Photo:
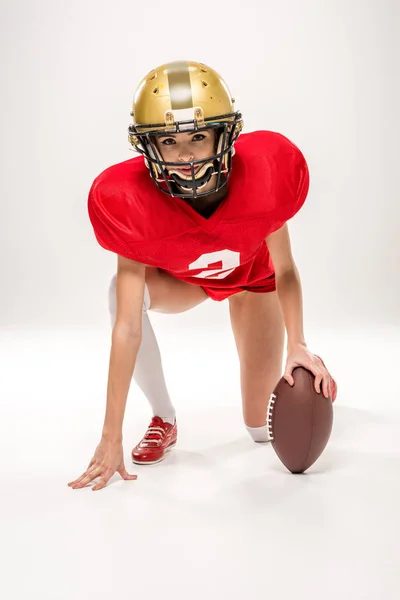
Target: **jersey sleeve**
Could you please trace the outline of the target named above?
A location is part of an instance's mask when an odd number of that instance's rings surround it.
[[[310,181],[308,166],[306,161],[301,151],[289,140],[281,135],[282,143],[277,158],[278,185],[275,196],[276,200],[273,212],[273,228],[271,232],[280,229],[283,225],[297,214],[304,204],[308,194]]]
[[[105,249],[128,258],[132,260],[136,260],[129,245],[126,241],[126,232],[127,228],[123,218],[123,213],[120,209],[119,203],[117,198],[107,186],[102,186],[101,181],[98,177],[93,183],[90,189],[88,197],[88,212],[95,236],[99,244]]]

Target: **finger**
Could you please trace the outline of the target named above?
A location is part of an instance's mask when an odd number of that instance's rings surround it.
[[[333,403],[336,399],[337,395],[337,385],[334,379],[330,375],[330,390],[329,394],[331,397]],[[320,356],[316,355],[315,355],[321,362],[324,367],[325,368],[326,368],[325,364],[323,360]]]
[[[314,387],[316,392],[320,394],[320,384],[322,380],[322,371],[318,368],[314,362],[310,362],[309,364],[303,366],[314,375]]]
[[[337,395],[337,385],[334,379],[332,377],[332,401],[333,403],[336,399]]]
[[[315,367],[313,372],[315,376],[315,379],[314,386],[317,393],[320,393],[321,389],[321,384],[323,377],[322,373],[317,369],[315,369]]]
[[[96,468],[95,464],[93,463],[96,461],[92,460],[91,460],[89,465],[87,469],[82,474],[79,478],[74,480],[76,481],[70,481],[68,485],[70,485],[68,486],[74,485],[83,479],[87,475]]]
[[[117,471],[121,476],[124,480],[136,480],[138,476],[135,474],[132,475],[127,472],[125,467],[123,464]]]
[[[107,484],[110,478],[111,477],[101,477],[98,483],[92,487],[92,491],[96,491],[101,489],[105,487]]]
[[[80,477],[73,481],[68,483],[69,486],[73,486],[75,485],[82,480],[82,478],[86,476],[86,470]]]
[[[81,476],[69,484],[69,485],[74,486],[81,482],[83,478],[84,479],[88,474],[88,471],[85,471]]]
[[[323,360],[320,356],[316,355],[314,355],[315,357],[319,359],[322,364],[324,368],[326,368],[325,364]]]
[[[286,370],[284,374],[284,378],[292,387],[294,384],[294,379],[292,375],[293,368],[286,367],[287,370]]]
[[[93,457],[87,467],[86,471],[90,471],[89,470],[95,463],[95,458]]]
[[[79,483],[74,486],[72,486],[74,490],[75,489],[80,489],[87,486],[92,483],[96,478],[97,480],[98,475],[94,476],[88,476],[81,480],[80,483]]]
[[[323,381],[323,386],[322,384],[323,389],[323,393],[325,398],[329,398],[330,394],[330,378],[329,374],[328,374],[324,376]]]
[[[96,491],[105,487],[113,475],[114,473],[113,469],[109,468],[102,474],[98,482],[92,487],[92,491]]]
[[[75,489],[84,487],[98,477],[102,475],[102,468],[98,468],[83,476],[75,485],[71,486]]]

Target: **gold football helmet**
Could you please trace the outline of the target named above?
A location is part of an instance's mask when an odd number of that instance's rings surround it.
[[[150,72],[142,79],[135,93],[131,115],[134,121],[129,127],[129,140],[134,149],[144,155],[146,164],[158,188],[171,195],[186,198],[198,197],[217,191],[227,183],[230,175],[234,150],[233,146],[243,127],[242,115],[234,109],[234,101],[225,82],[215,70],[201,63],[178,61],[160,66]],[[156,135],[183,132],[200,131],[206,129],[216,129],[215,153],[206,159],[189,162],[164,162],[155,142]],[[205,192],[200,189],[215,175],[215,187]],[[186,176],[173,168],[191,168],[191,175]],[[195,169],[200,163],[202,167],[195,172]]]

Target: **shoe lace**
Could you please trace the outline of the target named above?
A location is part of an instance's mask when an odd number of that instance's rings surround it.
[[[157,446],[161,445],[165,436],[166,432],[165,428],[162,425],[159,420],[153,419],[145,434],[140,446]]]

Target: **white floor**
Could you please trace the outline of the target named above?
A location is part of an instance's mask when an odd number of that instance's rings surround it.
[[[196,600],[268,598],[306,600],[398,600],[400,596],[400,434],[399,329],[385,328],[375,330],[308,333],[308,346],[323,357],[339,385],[332,438],[323,456],[305,475],[291,476],[281,464],[270,446],[252,443],[241,422],[238,364],[230,331],[216,324],[212,333],[190,323],[190,317],[182,316],[179,329],[172,317],[154,317],[171,394],[177,407],[180,436],[177,447],[162,464],[141,468],[129,462],[130,450],[143,433],[151,416],[145,400],[132,384],[124,429],[126,467],[139,475],[138,481],[124,482],[116,476],[104,491],[71,490],[66,483],[83,472],[99,439],[104,411],[110,332],[41,332],[3,331],[0,344],[1,398],[0,448],[2,461],[0,484],[1,516],[0,595],[7,600],[155,599]]]

